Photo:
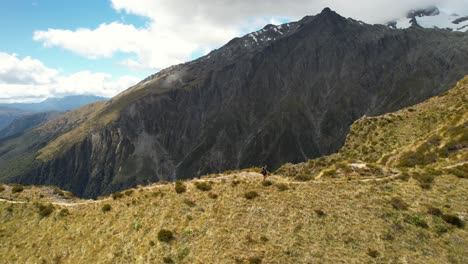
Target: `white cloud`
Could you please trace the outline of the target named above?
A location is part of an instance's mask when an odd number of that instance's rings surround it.
[[[57,70],[47,68],[40,60],[33,59],[28,56],[23,59],[18,59],[16,54],[12,54],[0,53],[0,83],[23,83],[42,84],[50,82],[58,73]]]
[[[69,95],[78,95],[89,94],[109,97],[113,96],[138,82],[139,78],[127,75],[114,78],[111,75],[103,73],[95,73],[87,71],[82,71],[69,75],[61,75],[58,70],[46,67],[41,61],[27,57],[20,59],[14,54],[9,54],[0,52],[0,83],[0,103],[23,102],[36,102],[51,97],[61,97]]]
[[[149,18],[150,22],[143,28],[137,28],[131,25],[114,22],[107,24],[102,24],[93,29],[81,29],[73,30],[50,29],[46,31],[36,31],[33,38],[48,47],[57,46],[89,58],[111,57],[116,52],[136,54],[136,59],[127,59],[118,63],[133,69],[147,69],[156,70],[188,60],[194,52],[220,46],[247,30],[266,24],[279,18],[288,18],[292,20],[297,20],[304,16],[319,13],[326,5],[347,17],[351,17],[371,23],[382,23],[402,16],[410,10],[435,4],[442,8],[455,9],[459,11],[468,13],[468,0],[396,0],[392,1],[384,0],[294,0],[201,0],[197,1],[179,0],[111,0],[111,5],[116,11],[129,13]]]

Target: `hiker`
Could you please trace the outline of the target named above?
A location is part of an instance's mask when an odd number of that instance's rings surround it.
[[[261,168],[261,172],[259,172],[263,175],[264,179],[263,178],[264,182],[268,176],[267,165],[266,165]]]

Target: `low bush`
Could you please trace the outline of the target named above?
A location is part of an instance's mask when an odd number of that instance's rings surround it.
[[[296,176],[295,179],[296,181],[305,182],[312,180],[312,175],[304,174],[300,174]]]
[[[460,219],[457,215],[451,214],[444,214],[443,216],[442,214],[442,219],[446,222],[453,225],[457,226],[458,228],[462,228],[464,227],[464,223],[462,219]]]
[[[267,187],[273,185],[273,182],[269,180],[264,180],[266,181],[262,181],[262,186]]]
[[[322,176],[325,177],[335,177],[336,175],[336,169],[334,168],[328,168],[330,169],[326,169],[322,171]]]
[[[187,188],[184,182],[180,181],[177,181],[175,185],[175,189],[176,193],[182,193],[186,192]]]
[[[413,172],[412,175],[413,178],[418,181],[421,188],[426,189],[430,189],[435,177],[434,175],[427,173],[425,173]]]
[[[122,192],[119,192],[112,194],[112,199],[116,200],[121,198],[125,196],[124,195]]]
[[[435,216],[441,216],[443,214],[441,210],[441,209],[431,206],[430,205],[427,209],[427,213]]]
[[[425,219],[419,216],[413,216],[409,218],[407,222],[414,225],[418,227],[424,228],[428,228],[429,227]]]
[[[376,258],[380,256],[380,253],[376,250],[374,250],[369,248],[367,253],[370,257],[375,258]]]
[[[110,204],[104,204],[101,209],[101,211],[105,213],[111,211],[111,209],[112,209]]]
[[[57,196],[65,197],[65,195],[64,191],[63,191],[56,187],[54,187],[52,192],[53,192],[54,195],[59,195]]]
[[[392,197],[392,199],[390,201],[391,204],[394,209],[401,210],[407,210],[409,206],[406,202],[405,202],[399,197]]]
[[[0,192],[2,192],[6,189],[5,188],[1,183],[0,185]]]
[[[165,256],[167,257],[163,257],[163,262],[166,264],[171,264],[175,263],[171,257]]]
[[[125,190],[125,195],[130,196],[133,194],[134,190],[127,190],[126,192]]]
[[[218,197],[219,196],[215,193],[212,192],[208,193],[208,197],[212,199],[217,199]]]
[[[212,188],[211,183],[207,182],[195,182],[194,184],[196,188],[202,191],[210,191]]]
[[[251,257],[248,259],[248,263],[251,264],[261,264],[262,262],[262,258],[257,256],[253,257]]]
[[[241,183],[241,181],[239,180],[234,180],[231,182],[231,186],[234,187],[235,187]]]
[[[324,211],[317,209],[314,210],[316,214],[319,218],[325,217],[326,215],[326,213]]]
[[[260,195],[255,191],[249,191],[244,193],[244,197],[249,200],[254,199]]]
[[[173,231],[165,229],[161,229],[158,233],[158,240],[162,242],[168,243],[174,239]]]
[[[19,184],[13,184],[12,187],[11,191],[13,192],[11,193],[19,193],[23,191],[24,190],[24,186]]]
[[[151,247],[155,246],[155,243],[152,239],[150,242],[149,240],[149,244]]]
[[[38,204],[37,206],[38,210],[38,214],[42,217],[48,217],[55,209],[55,207],[51,204],[50,203],[46,205],[42,204]]]
[[[279,191],[285,191],[289,189],[289,186],[287,184],[283,183],[278,183],[275,185],[276,187]]]
[[[196,204],[193,200],[186,198],[183,200],[184,204],[185,204],[190,207],[195,207],[196,205]]]
[[[68,216],[70,213],[68,209],[66,208],[64,208],[59,211],[59,215],[62,217]]]
[[[458,166],[447,169],[447,172],[456,176],[460,178],[468,179],[468,163],[465,163],[465,164]]]

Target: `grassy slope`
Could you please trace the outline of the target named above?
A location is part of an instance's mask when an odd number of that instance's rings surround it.
[[[0,254],[5,262],[19,263],[44,261],[62,263],[163,263],[165,257],[177,263],[256,263],[260,260],[264,263],[390,263],[468,263],[468,234],[465,227],[459,228],[428,212],[429,207],[437,207],[444,214],[451,214],[466,220],[468,213],[466,194],[468,187],[466,164],[466,101],[468,78],[444,96],[440,96],[406,110],[375,118],[366,118],[356,122],[343,150],[334,155],[300,164],[283,166],[272,179],[273,186],[262,186],[261,175],[251,172],[231,172],[224,175],[213,175],[201,181],[212,181],[212,191],[204,192],[195,187],[196,180],[186,182],[186,193],[176,193],[173,184],[141,187],[116,200],[106,197],[96,202],[63,199],[46,188],[34,187],[13,195],[10,186],[0,193],[1,197],[25,203],[0,202]],[[50,216],[40,217],[38,203],[58,201]],[[175,238],[169,243],[158,241],[158,232],[162,229],[172,230]],[[249,200],[244,196],[247,191],[256,191],[259,197]],[[412,152],[421,154],[409,160],[416,162],[400,164]],[[360,145],[377,148],[372,151],[364,151]],[[101,210],[108,203],[112,209],[106,213]],[[389,139],[383,144],[371,143],[379,139]],[[395,209],[404,202],[409,206],[405,209]],[[427,177],[433,180],[428,185],[422,185]],[[280,191],[281,184],[285,184],[289,189]],[[428,116],[434,116],[435,120],[425,121]],[[59,212],[64,208],[68,210],[68,215]],[[421,149],[428,142],[432,143]],[[393,122],[384,121],[391,118]]]

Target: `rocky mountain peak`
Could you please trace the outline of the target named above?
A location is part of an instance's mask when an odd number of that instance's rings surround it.
[[[440,14],[440,10],[435,6],[429,6],[429,7],[413,10],[409,12],[408,11],[407,18],[411,19],[416,17],[435,16],[439,15]]]

